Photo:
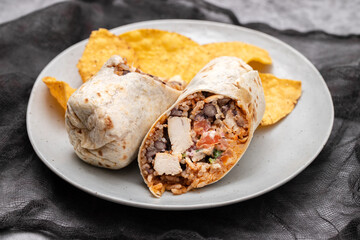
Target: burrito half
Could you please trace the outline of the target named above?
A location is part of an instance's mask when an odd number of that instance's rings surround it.
[[[180,94],[180,91],[176,90],[160,79],[144,73],[137,69],[127,66],[125,60],[118,56],[112,56],[105,64],[100,71],[78,89],[70,98],[67,104],[67,109],[65,119],[66,127],[70,141],[73,146],[76,153],[81,159],[90,164],[101,167],[112,169],[118,169],[126,166],[136,157],[139,146],[144,136],[149,129],[152,123],[169,107],[174,103]]]
[[[257,71],[254,70],[242,60],[234,57],[222,57],[213,60],[199,72],[180,96],[176,103],[157,119],[145,137],[139,150],[138,161],[141,173],[151,192],[159,198],[166,189],[175,194],[182,194],[194,188],[199,188],[217,181],[224,177],[238,161],[246,150],[252,138],[253,133],[261,121],[265,108],[265,100],[262,85]]]

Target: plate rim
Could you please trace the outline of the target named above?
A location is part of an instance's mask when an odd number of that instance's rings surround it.
[[[330,124],[317,151],[309,158],[307,162],[289,176],[275,184],[255,193],[242,197],[215,203],[206,203],[187,205],[162,205],[150,203],[141,203],[113,197],[98,192],[73,181],[59,171],[48,161],[35,144],[35,140],[32,134],[30,123],[31,115],[31,103],[34,97],[34,90],[39,81],[41,82],[40,76],[59,58],[60,58],[65,54],[88,40],[88,38],[80,41],[67,48],[53,58],[43,69],[39,74],[34,82],[28,102],[26,114],[26,126],[28,137],[33,148],[37,155],[46,166],[59,177],[79,189],[94,196],[116,203],[134,207],[161,210],[192,210],[218,207],[236,203],[251,199],[269,192],[285,184],[295,177],[313,162],[322,150],[330,137],[334,122],[334,107],[331,95],[328,86],[320,73],[317,69],[306,57],[293,47],[282,41],[272,36],[262,32],[244,27],[225,23],[215,22],[203,20],[177,19],[163,19],[161,20],[154,20],[137,22],[116,27],[109,30],[111,32],[117,31],[122,28],[131,28],[139,26],[141,29],[141,25],[163,23],[182,24],[186,23],[187,24],[191,23],[199,25],[213,25],[221,27],[232,28],[236,30],[240,29],[245,32],[246,32],[270,39],[278,44],[282,45],[292,51],[308,65],[309,65],[316,75],[320,78],[330,104],[331,115]]]

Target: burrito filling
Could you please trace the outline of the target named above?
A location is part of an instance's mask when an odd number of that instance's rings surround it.
[[[206,92],[199,92],[188,96],[173,108],[169,113],[164,115],[152,129],[148,136],[141,151],[140,156],[141,170],[144,177],[147,181],[150,189],[155,195],[160,196],[165,190],[169,190],[174,194],[182,194],[194,188],[200,188],[221,178],[237,161],[240,154],[245,151],[245,144],[249,136],[249,131],[250,125],[245,113],[236,103],[236,101],[221,95],[217,95]]]
[[[126,59],[122,59],[124,61],[117,64],[111,64],[107,66],[110,67],[114,68],[114,73],[119,76],[122,76],[132,72],[135,72],[144,75],[148,76],[159,82],[172,88],[180,91],[184,90],[185,86],[185,82],[180,78],[178,77],[174,77],[170,79],[166,79],[162,78],[146,73],[142,72],[140,69],[130,66],[127,65]]]

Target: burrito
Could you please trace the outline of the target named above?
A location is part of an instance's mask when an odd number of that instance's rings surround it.
[[[139,151],[138,162],[142,176],[152,194],[159,198],[166,189],[174,194],[182,194],[194,188],[200,188],[217,181],[224,177],[237,163],[248,147],[255,131],[261,120],[265,110],[265,100],[261,81],[258,72],[254,70],[241,59],[233,57],[220,57],[209,62],[194,78],[173,105],[157,119],[150,129],[143,141]]]
[[[135,68],[128,66],[125,60],[118,56],[112,56],[104,65],[98,73],[85,83],[69,98],[65,118],[66,127],[70,141],[78,157],[84,161],[95,166],[112,169],[119,169],[128,165],[137,155],[139,146],[143,138],[155,120],[168,108],[174,103],[182,92],[174,88],[181,88],[181,86],[173,81],[168,83],[156,77],[146,74]]]

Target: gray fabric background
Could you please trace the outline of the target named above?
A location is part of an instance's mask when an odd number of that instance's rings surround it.
[[[231,9],[239,21],[244,24],[251,23],[265,23],[279,30],[296,30],[302,32],[314,31],[319,30],[329,33],[339,35],[360,34],[360,0],[303,0],[301,1],[291,0],[206,0],[205,1],[227,9]],[[62,2],[64,0],[22,0],[21,4],[17,4],[12,0],[0,0],[0,23],[12,20],[31,12],[58,2]],[[112,2],[116,5],[123,3],[123,0],[113,0]],[[177,0],[182,1],[185,5],[187,0]]]
[[[320,70],[330,90],[335,105],[335,119],[333,131],[324,149],[311,165],[290,182],[271,192],[251,200],[220,208],[181,212],[145,210],[114,204],[89,195],[75,188],[52,173],[40,160],[33,151],[26,133],[25,116],[28,98],[33,84],[38,74],[49,61],[63,50],[88,36],[91,31],[100,27],[111,28],[132,22],[163,18],[179,18],[202,19],[240,24],[234,13],[200,1],[136,1],[104,1],[100,3],[76,1],[58,4],[11,22],[0,24],[0,238],[36,239],[41,238],[90,239],[95,238],[114,239],[360,239],[360,50],[360,35],[336,36],[319,31],[301,33],[293,30],[280,31],[263,23],[250,23],[242,25],[274,36],[286,42],[300,51]]]

